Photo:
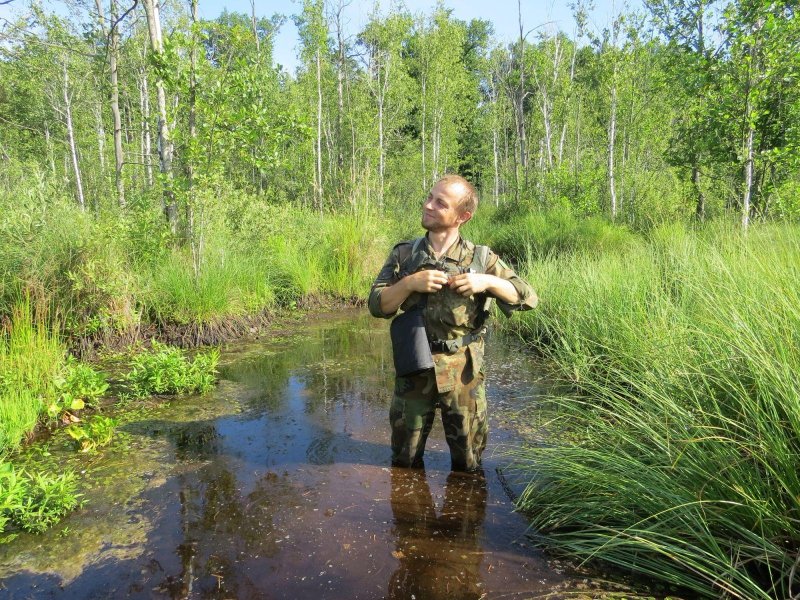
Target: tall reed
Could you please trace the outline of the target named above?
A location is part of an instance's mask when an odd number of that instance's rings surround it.
[[[542,296],[540,309],[523,317],[519,332],[553,360],[576,393],[551,399],[537,418],[547,425],[548,439],[515,451],[516,469],[529,481],[519,505],[531,515],[533,531],[553,547],[586,560],[603,560],[709,597],[725,594],[738,598],[784,598],[800,587],[800,577],[794,568],[800,554],[800,478],[797,467],[800,448],[800,247],[795,226],[765,226],[747,236],[723,231],[694,233],[673,225],[653,232],[646,245],[635,245],[627,251],[549,259],[529,265],[528,277]]]

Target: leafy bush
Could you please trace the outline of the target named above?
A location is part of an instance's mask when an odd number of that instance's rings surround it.
[[[131,370],[127,377],[129,385],[134,396],[143,397],[154,394],[204,393],[209,390],[214,383],[217,364],[219,359],[219,351],[214,349],[197,354],[191,362],[179,348],[169,346],[153,340],[152,345],[152,352],[141,353],[134,358]]]

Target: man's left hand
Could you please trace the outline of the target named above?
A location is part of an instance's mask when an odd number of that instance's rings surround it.
[[[485,274],[469,273],[463,273],[451,277],[448,283],[449,287],[458,294],[466,297],[486,291],[489,287],[491,283],[490,276]]]
[[[453,276],[449,279],[448,286],[454,291],[460,295],[467,297],[484,292],[497,299],[507,303],[512,304],[519,302],[520,298],[516,289],[511,282],[490,274],[466,273]]]

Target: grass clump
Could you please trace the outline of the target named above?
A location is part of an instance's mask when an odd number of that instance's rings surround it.
[[[152,344],[152,352],[144,352],[133,358],[131,371],[126,378],[134,397],[144,397],[155,394],[205,393],[213,386],[220,352],[216,349],[199,353],[191,360],[178,348],[162,344],[154,340]]]
[[[540,310],[522,316],[521,333],[554,360],[577,394],[552,399],[541,417],[549,431],[547,444],[532,444],[514,453],[516,466],[530,481],[519,505],[531,514],[533,527],[544,543],[585,560],[603,560],[669,584],[680,585],[703,597],[784,598],[799,582],[794,567],[800,548],[800,477],[796,466],[800,451],[800,291],[800,248],[796,226],[766,226],[745,236],[723,231],[694,233],[675,226],[653,232],[647,245],[636,245],[625,251],[550,259],[529,265],[528,277],[542,297]]]
[[[10,318],[0,336],[0,453],[8,452],[18,447],[25,437],[33,431],[48,402],[56,396],[56,379],[65,367],[65,348],[42,319],[34,318],[30,302],[22,302],[13,307]]]
[[[487,206],[481,208],[466,229],[467,235],[477,243],[489,244],[502,258],[519,265],[527,260],[537,260],[552,256],[592,252],[610,252],[619,251],[639,242],[638,238],[626,228],[609,222],[599,217],[579,218],[570,211],[562,209],[536,210],[523,210],[497,209]]]

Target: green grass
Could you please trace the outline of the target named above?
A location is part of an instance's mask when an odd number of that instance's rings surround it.
[[[35,427],[41,414],[45,411],[49,399],[55,398],[55,379],[65,365],[65,349],[44,321],[33,316],[30,303],[24,302],[13,309],[5,331],[0,336],[0,454],[16,448]]]
[[[800,247],[796,226],[762,226],[746,236],[719,228],[698,233],[672,226],[652,231],[646,244],[634,244],[628,249],[551,258],[529,265],[527,276],[543,299],[539,310],[522,316],[518,331],[551,358],[576,394],[551,399],[546,410],[535,416],[549,430],[548,439],[515,452],[516,468],[530,481],[519,505],[531,514],[533,530],[550,546],[585,560],[603,560],[665,582],[676,584],[708,597],[783,598],[789,594],[790,573],[800,550],[800,478],[796,464],[800,455]]]
[[[570,211],[562,209],[534,210],[507,208],[496,209],[490,205],[480,207],[475,217],[465,228],[466,235],[478,243],[488,244],[505,259],[516,264],[556,256],[593,251],[617,251],[639,243],[639,239],[626,228],[614,225],[599,217],[579,218]]]

